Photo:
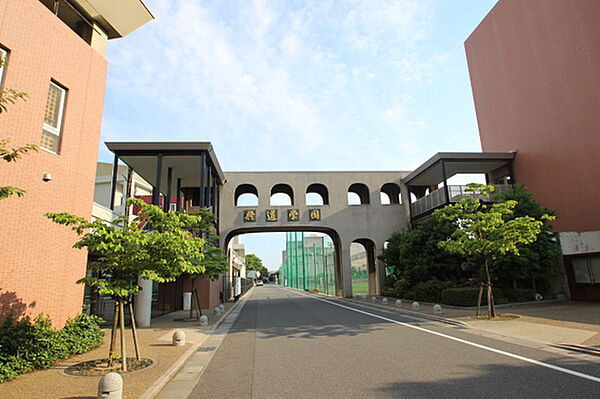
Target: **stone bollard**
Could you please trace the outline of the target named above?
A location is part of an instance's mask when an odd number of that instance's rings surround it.
[[[221,311],[219,307],[215,307],[213,310],[213,315],[218,316],[221,314]]]
[[[203,314],[200,318],[200,325],[203,326],[207,326],[208,324],[208,316],[204,315]]]
[[[100,380],[98,386],[98,394],[97,398],[100,399],[108,398],[115,399],[122,399],[123,380],[120,374],[112,372],[103,376]]]
[[[401,299],[397,299],[395,302],[396,306],[401,307],[402,307],[403,303]]]
[[[376,303],[377,302],[377,298],[375,296],[371,297],[371,299],[372,303]]]
[[[361,299],[366,300],[367,299],[367,295],[363,295],[362,294]]]
[[[420,308],[420,304],[416,301],[412,303],[412,308],[414,311],[418,311]]]
[[[172,340],[172,345],[175,346],[181,346],[185,345],[186,341],[185,333],[182,331],[176,331],[173,333]]]
[[[436,314],[442,314],[442,309],[441,305],[437,304],[433,305],[433,313]]]
[[[383,298],[382,301],[382,303],[387,305],[388,303],[388,299],[387,298]]]
[[[218,306],[221,312],[224,312],[224,308],[225,309],[223,304],[221,304]]]
[[[353,297],[353,298],[355,301],[358,297],[358,295],[354,294]]]

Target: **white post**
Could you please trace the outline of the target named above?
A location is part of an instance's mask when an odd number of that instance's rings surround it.
[[[151,322],[152,292],[152,288],[153,282],[150,280],[146,280],[138,277],[138,285],[142,288],[140,292],[136,295],[135,308],[135,317],[138,327],[150,327]]]

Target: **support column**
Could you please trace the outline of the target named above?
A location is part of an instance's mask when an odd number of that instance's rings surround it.
[[[176,210],[177,212],[181,212],[181,178],[177,178],[177,186],[176,191],[177,189],[176,196]]]
[[[166,198],[163,205],[165,206],[163,208],[166,213],[169,210],[171,194],[172,178],[172,169],[170,166],[167,170],[167,189]]]
[[[199,202],[199,206],[201,207],[205,207],[206,205],[205,199],[206,197],[205,177],[206,171],[206,152],[202,152],[201,156],[200,157],[200,179],[199,183],[200,185]]]
[[[118,155],[115,153],[114,157],[112,174],[111,185],[110,210],[114,211],[115,205],[115,197],[117,181],[118,167]]]
[[[352,277],[351,264],[350,247],[351,243],[342,243],[340,250],[336,249],[337,256],[339,261],[339,265],[336,269],[336,281],[338,285],[336,294],[341,297],[350,298],[352,297]]]
[[[136,295],[135,306],[135,317],[138,327],[150,327],[151,323],[152,299],[152,292],[153,282],[150,280],[146,280],[139,277],[137,284],[141,287],[141,291]]]
[[[212,202],[212,168],[209,164],[207,167],[207,196],[206,203],[209,208],[213,205]]]
[[[155,205],[159,206],[160,204],[161,181],[162,173],[162,166],[163,156],[164,155],[161,154],[157,155],[157,157],[156,178],[154,187],[153,192],[152,204]]]
[[[444,188],[446,203],[447,205],[450,201],[449,192],[447,182],[447,177],[446,173],[445,162],[443,161],[441,161],[441,165],[442,173]]]

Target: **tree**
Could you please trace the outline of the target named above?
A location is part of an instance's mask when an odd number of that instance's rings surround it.
[[[13,148],[8,148],[9,139],[0,139],[0,156],[4,161],[9,162],[13,162],[21,158],[21,156],[31,151],[37,151],[37,145],[29,144],[21,147]],[[13,195],[17,195],[19,198],[25,195],[26,191],[17,187],[11,186],[0,186],[0,200],[7,198]]]
[[[189,319],[193,318],[194,309],[196,312],[196,320],[199,320],[201,313],[201,306],[199,297],[195,287],[195,280],[198,278],[207,278],[213,280],[217,279],[227,268],[227,258],[222,250],[219,246],[220,237],[214,233],[215,230],[216,216],[207,209],[202,208],[197,212],[191,213],[191,215],[200,216],[201,222],[191,231],[197,236],[205,239],[203,263],[205,270],[200,274],[193,274],[189,276],[192,281],[192,306],[190,306],[190,314]]]
[[[268,272],[267,268],[263,265],[262,261],[259,257],[254,254],[247,254],[246,256],[245,254],[245,259],[246,269],[249,270],[254,270],[259,272],[262,280],[263,278],[264,280],[263,276],[266,277],[268,276]]]
[[[86,248],[91,252],[99,255],[98,261],[90,263],[90,269],[93,273],[77,281],[97,288],[100,294],[111,295],[115,298],[115,309],[109,354],[109,363],[116,357],[115,348],[117,321],[121,332],[121,369],[127,371],[126,351],[124,342],[125,304],[129,305],[136,357],[139,361],[140,357],[132,308],[132,296],[139,292],[138,277],[159,282],[174,281],[181,273],[197,274],[204,273],[207,269],[203,262],[204,258],[205,240],[192,232],[200,231],[203,222],[200,216],[174,212],[164,212],[158,206],[150,205],[139,199],[130,198],[127,202],[128,206],[135,205],[140,206],[140,214],[130,221],[127,215],[110,222],[99,220],[88,221],[83,218],[65,213],[49,213],[45,215],[56,223],[68,226],[78,234],[79,240],[74,244],[74,248]]]
[[[9,139],[0,139],[0,157],[7,162],[13,162],[21,158],[21,156],[31,151],[37,151],[37,145],[29,144],[21,147],[13,148],[8,148]],[[24,100],[27,98],[27,94],[10,88],[0,90],[0,114],[8,111],[8,104],[15,104],[19,100]],[[12,186],[2,186],[0,189],[0,200],[15,195],[22,197],[26,192],[25,190]],[[0,58],[0,67],[6,67],[6,61],[4,58]]]
[[[492,288],[492,280],[489,267],[502,256],[509,254],[520,255],[520,245],[533,243],[542,231],[543,220],[553,220],[554,216],[543,214],[540,221],[530,216],[513,217],[516,201],[512,200],[496,203],[490,206],[482,203],[481,198],[489,198],[495,189],[493,186],[486,186],[478,184],[469,184],[469,190],[470,194],[456,203],[447,206],[434,212],[434,217],[453,223],[457,227],[449,239],[438,243],[440,247],[449,253],[462,255],[479,262],[487,283],[488,313],[489,318],[496,317]]]
[[[548,220],[543,215],[558,216],[556,211],[543,207],[533,199],[533,195],[522,185],[518,184],[513,186],[512,190],[500,193],[494,193],[493,198],[502,201],[513,200],[517,202],[513,210],[513,217],[530,216],[542,222],[542,231],[533,243],[519,246],[519,255],[508,253],[495,261],[492,270],[495,275],[502,276],[506,279],[511,279],[505,283],[516,289],[517,280],[524,280],[531,281],[531,288],[538,290],[536,281],[542,278],[555,275],[559,272],[557,258],[560,254],[560,250]]]
[[[386,267],[392,267],[393,271],[387,282],[389,288],[395,290],[398,295],[403,295],[419,283],[434,279],[442,281],[458,281],[472,276],[472,269],[465,270],[462,266],[465,260],[464,256],[456,254],[449,254],[438,246],[438,242],[448,239],[457,228],[450,222],[429,218],[416,225],[413,229],[394,233],[390,238],[386,247],[379,258],[385,263]]]

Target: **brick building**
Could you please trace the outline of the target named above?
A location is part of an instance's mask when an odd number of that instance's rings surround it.
[[[39,152],[27,155],[15,163],[3,163],[0,169],[0,185],[14,185],[28,191],[24,198],[11,197],[0,201],[2,224],[0,230],[0,318],[11,312],[16,315],[47,313],[58,327],[82,310],[83,286],[74,282],[85,275],[87,255],[85,251],[71,249],[77,236],[63,226],[56,225],[42,215],[47,212],[67,212],[86,217],[91,215],[107,66],[104,56],[107,40],[124,36],[153,18],[141,0],[123,0],[116,2],[93,0],[3,0],[0,4],[0,54],[9,61],[1,71],[3,89],[12,88],[28,94],[28,101],[9,106],[8,112],[0,114],[0,137],[11,139],[10,146],[15,147],[27,144],[40,145]],[[46,182],[41,177],[47,172],[52,179]]]
[[[553,224],[559,233],[571,299],[600,301],[600,213],[598,209],[600,166],[600,135],[598,131],[600,124],[600,23],[600,2],[596,0],[500,0],[466,41],[465,45],[483,151],[492,152],[516,151],[513,167],[515,182],[524,184],[544,206],[558,210],[560,218]]]

